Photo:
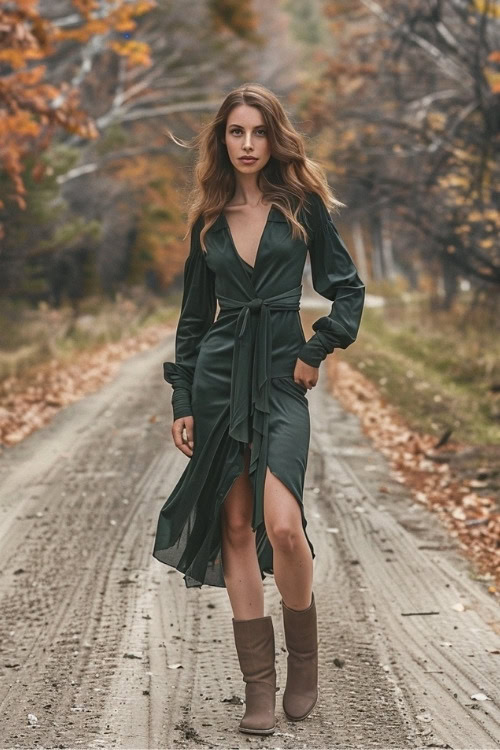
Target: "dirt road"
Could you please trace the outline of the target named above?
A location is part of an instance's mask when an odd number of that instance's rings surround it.
[[[345,413],[326,392],[323,373],[316,388],[308,394],[313,428],[305,497],[310,534],[316,550],[315,585],[320,631],[320,697],[316,710],[304,723],[287,723],[281,710],[286,665],[278,593],[272,577],[265,578],[266,611],[275,617],[278,662],[277,733],[265,739],[237,732],[244,692],[232,638],[231,610],[225,589],[186,589],[181,574],[153,559],[151,553],[158,512],[188,460],[170,444],[170,391],[162,379],[161,362],[172,355],[173,335],[163,344],[124,363],[117,378],[98,392],[61,411],[51,424],[0,455],[0,748],[8,748],[390,748],[498,748],[500,744],[500,613],[497,605],[428,511],[412,504],[404,489],[391,477],[384,458],[373,450],[354,416]],[[471,697],[483,693],[488,701]]]

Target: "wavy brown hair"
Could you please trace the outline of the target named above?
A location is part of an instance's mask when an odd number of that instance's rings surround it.
[[[200,236],[201,246],[205,252],[204,236],[234,194],[236,185],[235,171],[222,140],[225,135],[227,118],[234,107],[245,104],[259,109],[266,125],[271,154],[269,160],[257,175],[257,184],[263,195],[264,202],[272,204],[280,209],[291,224],[293,237],[301,236],[307,242],[307,231],[297,218],[303,207],[307,210],[306,192],[314,192],[321,196],[328,209],[338,211],[338,207],[346,205],[335,198],[330,188],[323,167],[306,155],[304,136],[295,129],[277,96],[263,85],[256,83],[246,83],[233,90],[226,96],[214,118],[204,125],[200,132],[187,142],[178,139],[168,130],[168,134],[178,145],[197,149],[198,155],[194,170],[195,182],[188,199],[188,228],[184,239],[188,236],[197,220],[202,215],[205,223]]]

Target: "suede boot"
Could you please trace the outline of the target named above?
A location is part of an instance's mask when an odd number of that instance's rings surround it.
[[[303,610],[295,610],[287,607],[281,599],[283,616],[285,639],[288,652],[287,663],[287,677],[285,690],[283,696],[283,709],[287,718],[292,721],[299,721],[305,719],[311,712],[316,704],[318,696],[318,649],[317,620],[314,594],[313,592],[310,606]]]
[[[272,734],[275,728],[276,677],[275,662],[275,643],[273,623],[271,615],[247,620],[237,620],[233,618],[233,627],[235,643],[240,666],[245,684],[245,712],[239,724],[239,731],[248,733],[261,734]]]

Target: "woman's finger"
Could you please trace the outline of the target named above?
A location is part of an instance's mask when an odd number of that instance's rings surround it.
[[[186,421],[185,426],[188,444],[191,449],[194,449],[194,423],[192,419],[188,420],[190,421]]]
[[[193,452],[192,450],[183,437],[183,431],[186,425],[184,419],[179,419],[174,422],[172,428],[172,432],[174,443],[179,450],[186,456],[191,457]]]

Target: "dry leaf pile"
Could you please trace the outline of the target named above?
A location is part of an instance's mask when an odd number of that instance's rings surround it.
[[[500,514],[494,497],[483,493],[488,487],[488,469],[478,467],[475,478],[464,480],[454,472],[447,458],[466,450],[468,446],[458,443],[447,442],[441,447],[436,447],[436,436],[417,433],[408,426],[393,406],[388,403],[373,383],[343,360],[332,356],[327,358],[327,370],[333,393],[346,409],[358,415],[365,432],[373,441],[375,445],[388,459],[396,479],[408,486],[415,501],[423,504],[438,514],[453,537],[458,538],[460,547],[475,563],[480,573],[492,582],[487,591],[496,595],[500,586]]]
[[[175,327],[163,324],[145,328],[140,334],[107,344],[93,352],[81,352],[73,358],[71,363],[63,364],[55,358],[29,370],[20,377],[9,377],[0,383],[0,444],[11,445],[20,441],[32,432],[47,423],[63,407],[98,389],[115,375],[121,361],[140,351],[145,350],[155,345]]]

